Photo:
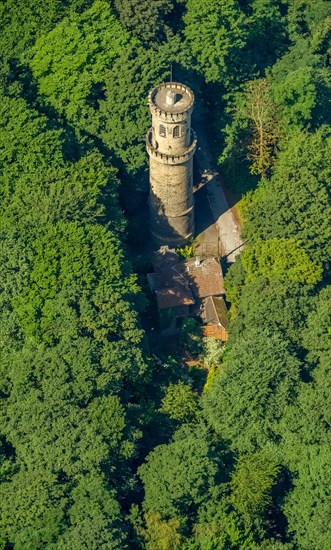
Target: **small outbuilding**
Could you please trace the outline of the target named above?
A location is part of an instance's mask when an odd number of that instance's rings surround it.
[[[223,296],[210,296],[205,299],[201,316],[203,321],[203,333],[207,338],[208,336],[216,338],[222,341],[226,341],[228,338],[228,314],[226,304]]]

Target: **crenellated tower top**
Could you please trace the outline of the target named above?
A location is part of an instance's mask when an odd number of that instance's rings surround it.
[[[193,109],[194,99],[194,94],[190,88],[180,83],[174,82],[165,82],[152,89],[148,97],[149,107],[152,115],[157,117],[165,122],[172,123],[170,122],[176,123],[191,115]]]

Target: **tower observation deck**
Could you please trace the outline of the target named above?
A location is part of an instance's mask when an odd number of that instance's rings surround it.
[[[194,93],[186,86],[176,82],[165,82],[151,90],[148,99],[149,106],[152,117],[152,127],[148,130],[146,138],[146,145],[150,160],[150,193],[149,198],[150,230],[154,240],[159,246],[166,245],[173,247],[183,246],[194,237],[194,208],[193,185],[193,157],[196,147],[197,141],[195,133],[191,128],[191,117],[194,101]]]

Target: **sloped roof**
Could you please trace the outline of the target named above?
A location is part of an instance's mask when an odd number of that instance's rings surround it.
[[[171,267],[171,270],[176,274],[184,277],[190,286],[193,296],[200,298],[204,298],[210,296],[216,296],[225,294],[222,270],[219,261],[215,258],[211,257],[198,262],[194,258],[180,262]]]
[[[161,289],[162,287],[161,280],[160,282],[160,277],[155,273],[149,273],[147,274],[147,278],[149,285],[149,286],[152,292],[156,292],[156,291]]]
[[[203,300],[203,307],[202,318],[204,323],[218,325],[222,326],[226,331],[228,328],[228,314],[225,302],[222,297],[211,296]]]
[[[221,267],[217,258],[207,258],[201,261],[194,258],[179,261],[179,257],[174,250],[172,250],[167,247],[163,247],[153,256],[152,262],[156,273],[148,274],[148,281],[151,289],[156,295],[159,309],[184,305],[190,305],[195,303],[195,299],[202,299],[212,296],[220,296],[225,294],[223,283],[223,276]]]
[[[223,298],[224,297],[219,297],[213,296],[212,300],[215,306],[220,324],[227,330],[229,325],[228,312],[225,302]]]
[[[159,309],[163,309],[168,308],[194,304],[194,301],[191,293],[189,289],[181,285],[175,286],[177,287],[164,288],[155,292]]]
[[[178,263],[180,259],[178,255],[173,248],[171,249],[167,246],[162,246],[153,256],[152,260],[152,264],[156,273],[157,273],[166,269],[170,269],[172,265]]]
[[[228,339],[228,333],[226,329],[222,326],[214,325],[205,325],[202,330],[204,336],[207,337],[211,337],[219,340],[225,343]]]

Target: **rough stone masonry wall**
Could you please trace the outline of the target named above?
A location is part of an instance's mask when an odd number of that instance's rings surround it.
[[[184,152],[189,146],[191,142],[191,132],[190,117],[174,124],[165,123],[165,122],[153,116],[153,130],[154,138],[158,144],[158,151],[161,153],[179,155]],[[163,125],[166,132],[165,138],[160,135],[160,125]],[[173,137],[173,133],[175,128],[179,131],[179,137]]]
[[[150,158],[150,194],[149,198],[150,220],[150,229],[155,242],[160,246],[165,245],[172,247],[183,246],[194,237],[194,209],[193,186],[193,156],[196,145],[196,136],[191,130],[191,119],[192,105],[183,111],[173,115],[169,113],[156,109],[150,104],[152,116],[152,126],[147,135],[147,148]]]
[[[163,164],[151,156],[150,161],[150,195],[149,199],[150,209],[150,226],[151,232],[158,245],[167,244],[172,247],[182,246],[190,240],[194,235],[194,211],[192,182],[193,178],[193,156],[182,164],[174,165]]]

